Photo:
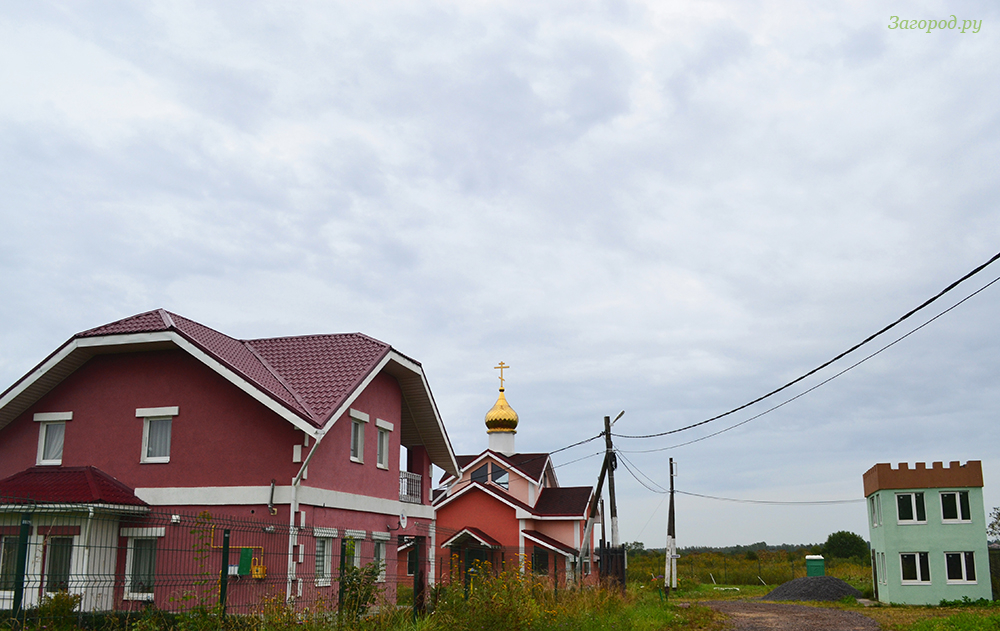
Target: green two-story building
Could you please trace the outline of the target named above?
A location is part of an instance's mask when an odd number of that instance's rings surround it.
[[[992,598],[982,487],[983,479],[981,461],[968,461],[964,466],[956,461],[944,467],[942,462],[934,462],[930,469],[923,463],[916,463],[913,469],[903,462],[895,469],[889,464],[876,464],[863,475],[869,521],[875,598],[881,602],[905,604],[936,604],[943,600]]]

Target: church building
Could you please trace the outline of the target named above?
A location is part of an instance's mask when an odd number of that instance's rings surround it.
[[[507,366],[501,361],[499,397],[485,417],[488,448],[477,454],[456,456],[460,471],[457,475],[446,474],[441,481],[444,487],[433,500],[436,514],[437,568],[438,580],[461,576],[468,580],[469,570],[476,571],[477,563],[488,562],[494,570],[518,569],[548,576],[558,585],[568,585],[587,580],[592,568],[593,540],[584,547],[588,506],[593,493],[592,487],[560,487],[549,453],[519,453],[514,446],[519,417],[506,400],[503,373]],[[587,550],[581,559],[581,548]]]

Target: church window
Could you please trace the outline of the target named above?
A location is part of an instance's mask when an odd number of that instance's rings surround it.
[[[485,464],[473,471],[471,478],[473,482],[478,482],[484,484],[488,481],[488,464]]]
[[[507,471],[501,467],[495,464],[492,465],[491,475],[493,483],[505,489],[509,489],[509,475]]]

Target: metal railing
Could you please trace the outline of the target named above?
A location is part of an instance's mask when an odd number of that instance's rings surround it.
[[[422,475],[410,472],[400,471],[400,501],[410,503],[418,504],[422,503]]]

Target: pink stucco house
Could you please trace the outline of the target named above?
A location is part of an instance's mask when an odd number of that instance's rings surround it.
[[[385,562],[388,576],[396,576],[396,542],[399,535],[424,536],[427,573],[434,564],[434,510],[431,505],[431,464],[458,476],[459,467],[421,365],[386,344],[359,333],[239,340],[161,308],[76,334],[0,395],[0,568],[9,573],[20,516],[29,504],[49,507],[33,515],[31,542],[41,553],[29,557],[27,571],[35,581],[24,597],[27,607],[56,587],[54,577],[84,597],[84,610],[127,607],[130,600],[166,606],[170,595],[156,583],[133,584],[143,568],[168,567],[172,527],[203,511],[244,520],[259,531],[285,533],[282,546],[271,544],[266,581],[272,591],[289,598],[330,593],[337,587],[329,578],[349,549],[348,564],[364,559]],[[10,607],[10,579],[0,575],[0,609]],[[118,555],[87,556],[99,540]],[[168,515],[166,522],[146,523],[144,515]],[[119,577],[112,584],[96,583],[96,575]]]

